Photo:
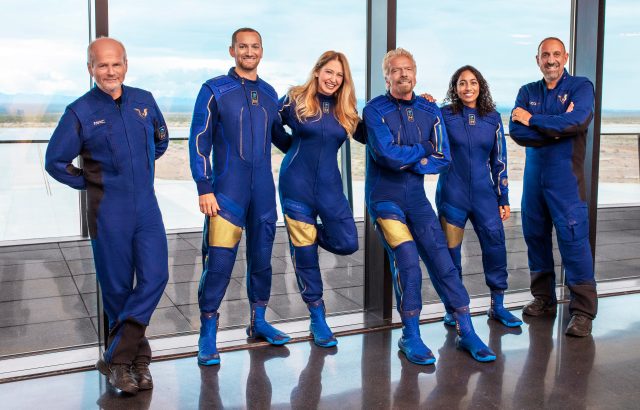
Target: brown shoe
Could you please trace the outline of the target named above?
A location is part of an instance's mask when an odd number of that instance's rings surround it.
[[[149,368],[149,364],[145,362],[134,362],[131,368],[131,370],[138,384],[139,390],[149,390],[153,388],[153,382],[151,374]]]
[[[138,392],[139,388],[137,381],[131,371],[131,366],[124,364],[108,364],[103,359],[99,359],[96,365],[97,370],[104,375],[108,377],[108,382],[114,387],[124,392],[131,394],[135,394]]]
[[[591,334],[592,330],[592,319],[586,316],[578,314],[573,314],[571,319],[566,329],[565,334],[567,335],[579,337],[585,337]]]
[[[554,315],[556,314],[556,303],[550,303],[546,302],[541,298],[536,297],[533,301],[527,304],[523,309],[523,314],[531,316]]]

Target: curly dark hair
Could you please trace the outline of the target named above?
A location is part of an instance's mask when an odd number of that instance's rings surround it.
[[[496,105],[492,98],[487,81],[477,69],[470,65],[465,65],[456,70],[452,76],[449,85],[446,97],[444,100],[445,103],[450,102],[454,113],[462,112],[463,104],[457,93],[457,83],[460,76],[464,71],[470,71],[477,78],[479,85],[479,93],[476,106],[479,116],[485,116],[496,109]]]

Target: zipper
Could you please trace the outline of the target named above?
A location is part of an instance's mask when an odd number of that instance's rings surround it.
[[[242,106],[240,112],[240,136],[239,140],[240,156],[243,160],[244,159],[243,152],[243,114],[244,106]]]
[[[267,138],[267,130],[268,118],[268,114],[266,110],[263,106],[260,106],[262,109],[264,113],[265,118],[264,133],[264,141],[263,154],[267,155],[266,154]]]

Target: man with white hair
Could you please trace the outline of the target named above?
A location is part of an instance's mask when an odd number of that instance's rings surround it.
[[[152,352],[144,332],[161,297],[168,279],[168,258],[167,241],[161,214],[154,191],[154,163],[168,148],[168,136],[166,123],[151,93],[143,90],[123,85],[127,69],[126,51],[121,42],[110,38],[99,38],[90,44],[87,51],[87,67],[96,84],[94,88],[68,106],[52,136],[47,148],[45,168],[54,179],[73,188],[88,191],[88,225],[94,257],[97,278],[100,284],[104,308],[109,320],[109,334],[105,354],[96,365],[99,371],[108,376],[111,385],[133,395],[140,389],[151,389],[153,385],[149,367]],[[78,155],[83,159],[82,168],[75,167],[72,162]]]
[[[496,360],[495,353],[480,340],[472,326],[469,309],[469,297],[448,251],[444,233],[424,190],[424,174],[436,174],[447,168],[450,162],[449,145],[440,110],[435,104],[415,95],[413,91],[416,83],[416,65],[412,55],[404,49],[398,48],[387,53],[383,60],[383,69],[388,92],[371,100],[364,109],[363,115],[367,130],[367,164],[365,194],[368,211],[389,255],[398,310],[403,324],[403,335],[399,342],[399,347],[409,360],[418,364],[431,364],[436,361],[433,354],[420,338],[419,315],[422,307],[421,294],[422,275],[418,260],[420,256],[428,268],[434,286],[445,303],[453,308],[458,334],[457,345],[470,352],[474,359],[483,362]]]

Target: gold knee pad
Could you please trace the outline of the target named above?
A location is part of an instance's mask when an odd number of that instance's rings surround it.
[[[285,218],[289,236],[293,245],[297,247],[309,246],[315,244],[317,240],[317,230],[315,224],[311,224],[293,219],[285,214]]]
[[[413,241],[413,238],[406,224],[398,220],[390,219],[377,218],[376,222],[382,230],[385,240],[393,250],[394,249],[404,242]]]
[[[208,245],[212,246],[228,248],[234,248],[240,240],[242,233],[242,228],[233,224],[222,217],[223,216],[218,215],[217,216],[209,218],[209,226]]]
[[[447,244],[448,248],[454,248],[460,245],[463,239],[464,229],[454,225],[448,223],[444,217],[440,217],[441,225],[447,239]]]

